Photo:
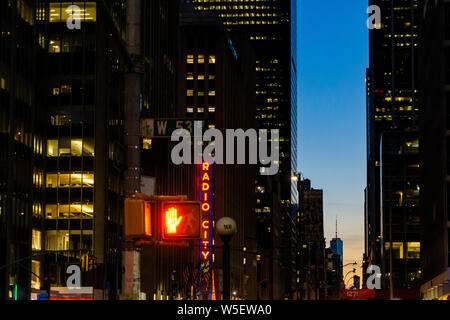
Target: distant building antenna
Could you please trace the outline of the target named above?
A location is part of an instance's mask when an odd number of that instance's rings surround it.
[[[335,237],[337,240],[338,236],[338,219],[336,215],[336,235]]]

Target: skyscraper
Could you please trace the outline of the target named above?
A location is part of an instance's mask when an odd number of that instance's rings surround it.
[[[419,111],[417,83],[418,0],[402,1],[393,0],[389,1],[371,0],[369,5],[378,5],[381,9],[382,21],[379,29],[374,29],[369,31],[370,43],[369,51],[370,57],[370,65],[367,71],[367,177],[365,224],[365,252],[371,264],[379,265],[382,269],[385,287],[408,288],[417,287],[420,273],[419,252],[419,187],[418,130]]]
[[[320,190],[311,188],[311,182],[308,178],[300,182],[300,193],[299,228],[299,249],[298,247],[300,265],[298,267],[298,283],[301,293],[299,297],[303,300],[317,300],[325,298],[325,294],[323,285],[326,279],[325,260],[325,245],[323,215],[323,190]]]
[[[259,281],[264,288],[269,283],[268,289],[272,298],[278,298],[290,293],[295,288],[281,287],[273,289],[273,285],[278,287],[281,282],[273,278],[284,272],[291,272],[291,262],[279,264],[280,254],[274,247],[280,246],[278,236],[287,225],[281,226],[281,221],[291,221],[291,227],[295,227],[295,210],[282,209],[294,205],[298,205],[297,181],[291,179],[292,175],[297,172],[297,96],[296,22],[296,0],[289,0],[247,1],[243,0],[233,1],[221,0],[215,1],[183,0],[195,4],[197,9],[210,12],[216,12],[227,29],[237,31],[246,30],[253,45],[256,57],[256,116],[260,129],[280,129],[280,173],[275,177],[265,177],[261,176],[256,179],[256,212],[258,216],[259,247],[260,252],[259,259],[260,272]]]
[[[123,122],[124,82],[123,71],[129,67],[130,58],[124,49],[125,31],[125,1],[82,1],[74,2],[23,0],[12,2],[1,2],[1,37],[2,64],[9,72],[0,71],[2,92],[1,121],[2,141],[6,142],[8,154],[1,152],[2,168],[0,199],[2,236],[0,264],[9,266],[1,271],[2,298],[29,299],[32,293],[44,288],[66,286],[67,266],[81,263],[84,257],[91,256],[97,267],[96,271],[84,270],[82,286],[94,287],[98,298],[115,298],[115,293],[120,289],[123,206],[121,183],[123,166]],[[72,17],[78,19],[81,26],[70,29],[66,23]],[[2,119],[9,119],[11,126],[6,126]],[[119,93],[110,96],[110,90]],[[14,99],[12,92],[18,93]]]
[[[443,1],[426,1],[421,5],[420,12],[422,17],[420,57],[420,85],[422,109],[420,127],[421,163],[422,167],[421,178],[421,242],[422,282],[421,291],[424,299],[429,300],[436,299],[450,292],[450,184],[449,180],[450,172],[450,138],[449,134],[450,126],[450,93],[449,89],[450,79],[450,52],[448,44],[450,37],[450,3]]]

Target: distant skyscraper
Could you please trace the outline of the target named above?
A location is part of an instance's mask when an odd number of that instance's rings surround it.
[[[299,242],[298,271],[299,269],[298,282],[299,286],[297,289],[300,293],[300,298],[304,300],[319,300],[325,297],[325,291],[320,285],[325,279],[325,244],[323,220],[323,190],[311,189],[311,180],[305,179],[300,182],[300,193],[299,228]]]
[[[369,263],[381,266],[384,277],[383,286],[389,286],[389,274],[393,275],[393,287],[398,288],[408,288],[417,287],[420,267],[419,253],[420,249],[419,236],[419,167],[418,116],[419,112],[417,78],[418,13],[416,0],[406,1],[394,0],[390,1],[370,0],[369,5],[377,5],[381,8],[382,18],[381,29],[370,30],[370,66],[367,71],[367,178],[365,216],[365,250]]]

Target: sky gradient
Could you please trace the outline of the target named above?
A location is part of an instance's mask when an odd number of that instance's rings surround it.
[[[366,25],[367,15],[367,2],[359,0],[336,1],[332,0],[298,0],[298,54],[299,109],[298,116],[299,138],[299,169],[307,178],[311,179],[313,188],[324,190],[324,224],[327,246],[335,234],[335,220],[338,216],[338,236],[344,241],[344,264],[356,261],[361,265],[363,252],[364,218],[364,192],[366,177],[366,120],[365,71],[368,65],[368,30]]]

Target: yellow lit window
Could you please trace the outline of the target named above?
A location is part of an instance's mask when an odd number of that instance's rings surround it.
[[[146,150],[150,150],[152,146],[152,139],[143,139],[143,149]]]
[[[403,250],[403,243],[401,242],[393,242],[392,246],[393,248],[393,256],[392,254],[393,259],[404,259]],[[390,248],[390,242],[386,242],[385,246],[387,253],[388,254],[389,254]]]
[[[49,23],[66,23],[70,18],[74,19],[78,19],[83,22],[96,22],[96,3],[94,2],[77,3],[67,2],[61,3],[50,3],[50,12]],[[79,10],[72,10],[71,7],[74,4],[79,6]]]
[[[216,63],[216,59],[215,55],[210,55],[209,58],[209,63],[211,64],[215,64]]]
[[[194,62],[194,56],[192,55],[187,55],[187,63],[189,64],[193,64]]]
[[[407,245],[407,259],[420,259],[420,242],[408,242]]]
[[[32,270],[31,277],[31,288],[38,290],[42,289],[41,288],[41,284],[40,280],[41,274],[41,265],[40,261],[32,260],[32,264],[31,266]]]
[[[58,148],[58,140],[48,140],[47,145],[47,156],[52,157],[56,157],[59,155]]]
[[[190,90],[187,90],[187,96],[188,96],[192,97],[194,93],[192,89],[188,89]]]
[[[199,55],[198,58],[198,63],[200,64],[205,63],[205,56],[203,55]]]
[[[41,231],[33,229],[32,232],[32,250],[38,251],[42,250],[42,246],[41,235],[42,235]]]

